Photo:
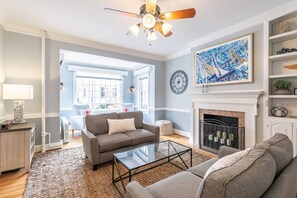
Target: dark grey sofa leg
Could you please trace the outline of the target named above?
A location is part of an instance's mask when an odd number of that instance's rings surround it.
[[[97,165],[93,165],[93,171],[96,171],[97,169]]]

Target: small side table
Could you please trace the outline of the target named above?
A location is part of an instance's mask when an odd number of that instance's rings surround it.
[[[28,121],[23,124],[15,124],[11,126],[8,130],[0,130],[0,176],[2,172],[11,170],[24,168],[25,172],[29,172],[31,164],[31,162],[35,152],[35,123]]]

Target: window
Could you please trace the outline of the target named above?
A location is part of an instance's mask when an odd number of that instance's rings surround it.
[[[143,77],[145,78],[139,78],[139,106],[140,110],[148,110],[149,104],[149,92],[148,77]]]
[[[76,77],[77,97],[77,103],[89,104],[92,109],[109,109],[120,108],[121,99],[121,94],[122,80],[120,79],[113,79],[93,77],[78,76]]]

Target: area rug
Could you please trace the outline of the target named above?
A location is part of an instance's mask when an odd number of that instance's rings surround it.
[[[34,157],[31,170],[29,174],[24,195],[27,198],[43,197],[41,198],[58,197],[69,197],[73,198],[77,197],[116,198],[121,197],[113,185],[111,180],[112,166],[110,162],[99,166],[97,171],[93,171],[90,163],[86,158],[82,147],[69,148],[71,149],[51,151],[44,154],[39,154]],[[131,179],[137,181],[144,186],[147,186],[160,180],[182,171],[182,170],[169,163],[167,163],[136,175]],[[209,157],[203,155],[194,150],[193,151],[193,166],[209,159]],[[185,154],[184,157],[189,162],[189,155]],[[124,167],[121,167],[121,171],[125,172]],[[181,163],[176,159],[175,163]],[[124,184],[128,183],[127,178]]]

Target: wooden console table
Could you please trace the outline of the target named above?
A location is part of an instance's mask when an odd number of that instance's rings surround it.
[[[35,123],[28,121],[23,124],[17,124],[13,125],[7,130],[0,130],[0,176],[2,172],[11,170],[24,168],[25,172],[29,172],[32,159],[34,155],[35,151]]]

